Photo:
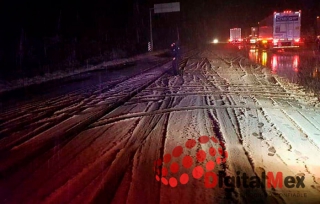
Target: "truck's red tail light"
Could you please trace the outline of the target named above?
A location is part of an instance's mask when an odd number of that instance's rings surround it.
[[[293,40],[298,43],[299,41],[300,43],[300,38]]]

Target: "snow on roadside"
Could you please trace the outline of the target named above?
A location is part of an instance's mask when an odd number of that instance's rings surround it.
[[[60,79],[87,72],[94,71],[92,70],[106,69],[110,66],[120,65],[121,64],[133,62],[135,61],[153,57],[160,54],[164,52],[165,51],[158,51],[156,52],[141,54],[133,57],[113,60],[111,61],[103,62],[97,65],[93,66],[92,65],[86,66],[73,70],[57,71],[53,73],[47,73],[43,76],[37,76],[29,78],[24,78],[18,79],[11,81],[0,80],[0,94],[20,88],[25,87],[36,84],[39,84],[53,80]]]

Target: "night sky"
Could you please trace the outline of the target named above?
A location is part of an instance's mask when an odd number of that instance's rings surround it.
[[[0,20],[1,24],[0,37],[0,60],[1,72],[8,69],[25,69],[36,65],[41,67],[47,64],[55,64],[70,58],[71,53],[77,52],[74,57],[79,63],[88,58],[114,48],[128,50],[133,54],[145,51],[149,37],[149,9],[156,3],[166,3],[170,1],[160,0],[152,0],[148,1],[138,0],[92,0],[88,1],[82,0],[55,1],[21,0],[3,0],[0,4]],[[276,11],[281,11],[285,9],[302,10],[303,30],[312,32],[316,15],[320,15],[320,0],[267,0],[263,1],[253,0],[206,0],[202,1],[184,0],[181,3],[181,12],[168,14],[153,15],[155,38],[156,44],[159,48],[166,47],[166,43],[176,36],[176,27],[179,27],[181,40],[187,42],[196,42],[209,40],[215,37],[228,38],[229,28],[234,27],[248,28],[255,25],[258,21]],[[59,49],[67,53],[57,55]],[[171,39],[163,41],[165,34]],[[93,50],[89,54],[83,50]],[[77,50],[71,52],[64,50]]]

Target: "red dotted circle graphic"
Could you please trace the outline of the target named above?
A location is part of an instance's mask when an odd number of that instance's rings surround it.
[[[169,179],[169,183],[171,187],[176,187],[178,183],[176,178],[172,177]]]
[[[196,141],[194,139],[190,139],[186,142],[185,146],[190,149],[194,147],[196,145]]]
[[[197,140],[193,139],[188,139],[185,143],[185,147],[181,146],[177,146],[173,148],[171,154],[169,153],[164,154],[162,158],[157,159],[154,163],[153,169],[156,174],[155,177],[156,181],[160,182],[165,185],[173,188],[179,185],[179,184],[184,185],[188,183],[192,179],[203,180],[205,188],[212,188],[216,186],[218,181],[217,175],[213,171],[216,165],[220,165],[226,162],[226,160],[228,157],[228,153],[225,149],[225,144],[221,141],[220,141],[215,137],[204,136],[200,136]],[[188,153],[190,155],[184,155],[184,153]]]
[[[175,162],[173,163],[172,163],[170,167],[170,171],[173,173],[177,173],[179,170],[179,164]]]
[[[164,155],[163,163],[164,162],[165,163],[169,163],[171,159],[171,155],[169,154],[168,154]]]
[[[164,176],[163,178],[162,176],[161,181],[164,185],[168,185],[168,181]]]
[[[187,184],[189,180],[189,175],[185,173],[183,173],[180,177],[180,183],[183,184]]]
[[[191,156],[187,155],[183,158],[183,166],[186,168],[190,168],[192,166],[193,162],[193,160]]]
[[[214,157],[216,155],[216,151],[215,148],[211,147],[209,149],[209,154]]]
[[[212,161],[208,161],[206,165],[206,170],[208,171],[212,171],[214,169],[215,165],[216,164]]]
[[[214,137],[209,138],[215,143],[218,143],[218,140]]]
[[[192,172],[193,177],[197,179],[199,179],[203,176],[204,172],[203,168],[200,166],[198,166],[194,168]]]
[[[174,148],[172,154],[174,157],[178,157],[182,154],[183,150],[182,146],[178,146]]]
[[[209,141],[209,137],[207,136],[202,136],[199,138],[199,142],[202,144],[204,144],[208,142]]]
[[[196,155],[197,159],[199,162],[203,162],[206,158],[206,152],[203,150],[199,150]]]
[[[167,176],[168,172],[167,168],[163,167],[162,170],[162,176]]]

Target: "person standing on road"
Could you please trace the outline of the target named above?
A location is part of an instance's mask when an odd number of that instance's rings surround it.
[[[178,42],[176,42],[171,44],[171,52],[173,59],[172,63],[172,67],[174,75],[178,75],[179,73],[179,68],[180,52],[180,48],[178,44]]]

